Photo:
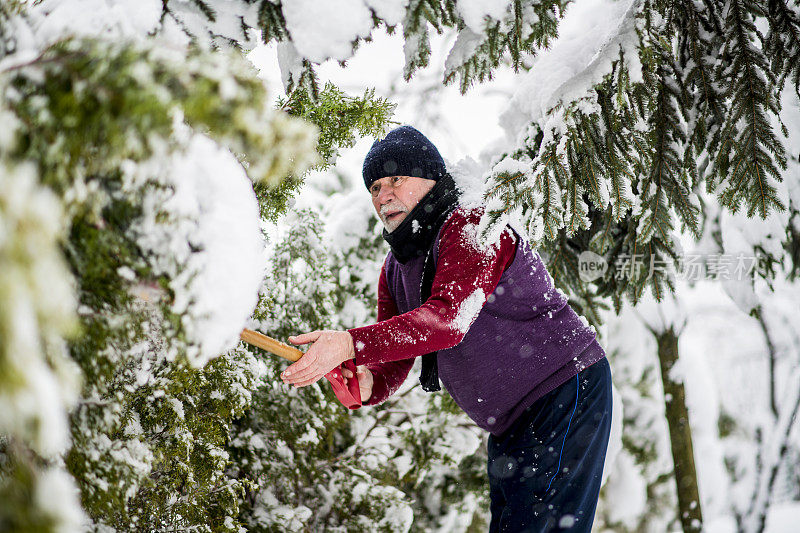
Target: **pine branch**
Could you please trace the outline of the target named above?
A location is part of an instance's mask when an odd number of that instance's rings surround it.
[[[216,22],[216,13],[205,1],[201,0],[191,0],[192,2],[205,17],[207,19],[211,22]]]
[[[564,164],[562,154],[558,152],[555,146],[546,155],[543,169],[538,180],[540,191],[543,195],[542,203],[536,214],[541,217],[544,231],[544,237],[551,240],[556,238],[559,230],[564,224],[563,208],[561,197],[561,191],[562,185],[570,181],[569,171]]]
[[[295,89],[287,99],[280,98],[277,106],[292,115],[300,117],[318,126],[320,133],[317,145],[317,149],[322,161],[318,168],[324,168],[338,155],[341,148],[351,147],[356,143],[355,133],[364,136],[369,135],[378,136],[383,133],[391,117],[396,105],[382,98],[376,98],[374,89],[366,90],[362,96],[358,97],[349,96],[329,81],[316,98],[310,98],[307,90]]]
[[[589,223],[587,216],[588,214],[588,208],[582,197],[584,191],[575,178],[567,182],[566,187],[565,203],[566,207],[565,220],[565,231],[567,236],[573,236],[579,228],[588,229]]]
[[[697,235],[699,231],[697,218],[699,211],[698,207],[689,201],[689,197],[692,193],[685,188],[683,162],[680,156],[687,139],[682,131],[677,104],[680,100],[680,91],[672,81],[678,76],[671,64],[668,57],[665,57],[658,76],[659,84],[655,100],[655,109],[651,118],[652,152],[651,170],[642,183],[642,200],[645,207],[644,213],[648,213],[650,218],[646,220],[640,220],[640,226],[644,231],[637,242],[642,244],[647,243],[655,230],[664,242],[670,242],[670,232],[673,228],[667,201],[674,206],[684,225]],[[650,193],[655,185],[655,194]]]
[[[641,135],[635,128],[639,115],[634,106],[630,105],[629,93],[621,88],[628,83],[624,68],[619,67],[616,82],[622,94],[615,102],[610,95],[617,94],[611,84],[612,76],[602,89],[598,88],[597,91],[604,128],[593,137],[597,138],[593,151],[597,153],[603,164],[605,173],[609,181],[613,217],[618,221],[633,207],[631,184],[634,180],[634,176],[631,172],[631,154],[635,155],[633,161],[645,156]],[[604,202],[597,202],[600,206],[605,207]],[[644,165],[639,164],[642,169]]]
[[[460,92],[464,94],[472,84],[491,80],[494,71],[507,56],[515,72],[525,67],[522,60],[526,55],[532,57],[542,48],[546,48],[557,35],[558,20],[568,3],[564,0],[514,0],[502,18],[498,20],[487,17],[481,34],[475,33],[475,29],[466,28],[463,21],[459,20],[458,26],[461,33],[447,62],[454,60],[459,55],[458,63],[449,65],[445,72],[443,82],[447,85],[458,79]]]
[[[286,28],[286,23],[282,12],[280,3],[274,3],[269,0],[260,0],[258,8],[258,25],[262,35],[262,41],[266,44],[273,40],[278,41],[283,41],[289,38]]]
[[[723,107],[724,99],[719,91],[714,65],[718,62],[722,41],[719,37],[721,24],[715,15],[715,10],[709,9],[707,5],[698,5],[697,0],[683,0],[676,3],[675,12],[674,28],[677,33],[677,63],[687,86],[690,103],[687,107],[693,111],[688,117],[689,137],[690,141],[687,145],[686,159],[690,156],[690,149],[703,150],[706,145],[713,151],[719,142],[719,131],[724,119]]]
[[[787,0],[767,0],[767,17],[770,27],[765,40],[765,54],[772,58],[772,69],[777,77],[779,85],[782,87],[787,77],[791,78],[796,92],[800,96],[800,10],[795,2],[794,6],[789,6]]]
[[[722,135],[723,143],[714,163],[717,176],[724,176],[719,184],[709,183],[710,191],[717,185],[725,185],[725,189],[719,194],[721,203],[735,212],[741,207],[742,202],[746,202],[748,218],[757,212],[761,218],[766,218],[773,208],[781,211],[785,209],[770,178],[780,180],[780,170],[786,168],[785,149],[773,131],[768,114],[778,117],[779,111],[775,78],[762,51],[754,46],[752,41],[761,36],[751,18],[763,15],[758,5],[748,0],[730,0],[724,22],[729,29],[723,55],[727,59],[720,64],[719,80],[730,80],[725,94],[731,101],[731,111],[724,126]]]
[[[612,234],[611,230],[614,222],[618,222],[618,220],[614,217],[612,209],[608,209],[604,215],[602,227],[596,232],[589,242],[588,249],[592,250],[601,255],[605,254],[609,249],[612,243]]]
[[[430,22],[438,31],[442,31],[438,21],[446,14],[438,0],[411,0],[408,6],[403,24],[405,62],[404,71],[404,80],[409,81],[417,69],[426,67],[429,63],[431,52],[427,26]]]

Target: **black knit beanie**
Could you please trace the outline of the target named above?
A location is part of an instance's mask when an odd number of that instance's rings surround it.
[[[381,140],[375,141],[365,158],[362,171],[365,184],[368,189],[375,180],[390,176],[411,176],[429,179],[437,181],[446,174],[445,164],[438,150],[428,138],[411,126],[401,126],[391,131]]]

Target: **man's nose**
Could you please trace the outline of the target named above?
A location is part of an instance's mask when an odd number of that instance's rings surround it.
[[[394,189],[390,186],[382,186],[378,194],[378,200],[380,205],[386,204],[394,198]]]

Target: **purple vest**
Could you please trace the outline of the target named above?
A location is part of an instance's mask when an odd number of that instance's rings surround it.
[[[538,253],[534,252],[526,241],[519,239],[513,262],[503,273],[496,289],[490,296],[460,344],[438,352],[438,371],[441,382],[456,402],[477,425],[495,435],[501,435],[524,410],[544,395],[605,356],[594,332],[569,305],[565,294],[556,288]],[[420,306],[420,287],[424,257],[413,259],[405,264],[398,262],[390,251],[385,266],[387,281],[399,313],[405,313]],[[433,258],[438,256],[438,236]]]

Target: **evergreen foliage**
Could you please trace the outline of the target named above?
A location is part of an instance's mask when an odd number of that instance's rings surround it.
[[[397,508],[406,506],[402,493],[392,487],[378,482],[358,456],[343,457],[343,452],[354,443],[351,417],[340,405],[324,382],[302,390],[293,389],[281,383],[278,377],[286,363],[272,355],[247,346],[261,359],[265,369],[262,385],[256,389],[251,410],[236,425],[231,444],[236,476],[249,481],[243,518],[249,529],[255,531],[317,531],[341,528],[348,531],[355,527],[377,531],[403,531],[404,527],[393,523]],[[275,247],[271,270],[266,277],[262,297],[254,316],[260,330],[281,339],[297,333],[333,327],[335,319],[334,294],[337,290],[328,253],[322,244],[320,218],[311,211],[291,212],[284,220],[287,230]]]
[[[766,45],[765,50],[767,57],[771,58],[773,72],[778,76],[778,80],[781,85],[788,79],[792,82],[795,91],[800,94],[800,48],[800,16],[795,6],[776,0],[767,0],[766,16],[770,21],[770,26],[765,38]]]
[[[557,34],[557,24],[567,4],[566,0],[512,0],[505,6],[495,7],[492,13],[484,13],[480,8],[465,2],[461,6],[456,0],[411,0],[407,2],[386,2],[404,11],[403,17],[388,16],[391,8],[370,3],[369,7],[374,29],[384,24],[389,31],[394,31],[398,23],[402,24],[405,57],[404,78],[410,80],[416,71],[427,66],[430,59],[430,28],[439,33],[449,29],[458,30],[459,37],[450,53],[443,83],[448,84],[458,81],[461,92],[465,93],[473,83],[491,79],[493,71],[508,57],[515,69],[525,68],[525,60],[547,45]],[[211,3],[193,0],[194,9],[188,10],[176,2],[164,2],[164,14],[176,18],[184,28],[195,26],[201,13],[215,24],[208,25],[208,34],[191,33],[196,39],[213,44],[221,35],[213,30],[216,26],[239,29],[226,37],[242,46],[252,46],[255,30],[259,30],[263,41],[292,42],[292,28],[288,26],[282,10],[284,2],[268,0],[238,0],[242,5],[241,9],[216,10]],[[296,87],[303,87],[308,94],[315,98],[319,91],[317,78],[314,72],[314,62],[304,57],[297,57],[291,83],[286,85],[289,92]],[[354,36],[353,43],[354,49],[370,37]],[[257,7],[257,16],[253,17],[252,5]],[[223,23],[222,17],[230,19]]]
[[[547,48],[551,40],[557,36],[558,19],[568,3],[562,0],[538,1],[512,0],[500,18],[489,17],[481,21],[483,28],[471,20],[458,19],[456,25],[460,31],[453,49],[450,54],[446,68],[444,82],[449,84],[458,78],[460,91],[464,94],[474,82],[480,83],[492,79],[492,72],[506,60],[517,71],[526,67],[524,59],[535,54],[539,49]]]
[[[780,120],[780,98],[783,82],[795,69],[787,63],[793,52],[797,10],[787,2],[771,2],[767,10],[759,2],[685,2],[649,1],[631,4],[613,47],[602,50],[609,67],[593,72],[598,79],[587,85],[582,96],[559,102],[528,127],[529,136],[503,156],[521,163],[512,173],[507,162],[496,166],[486,193],[492,209],[486,235],[497,225],[516,218],[524,223],[530,237],[548,253],[556,281],[578,295],[579,302],[598,308],[581,310],[594,321],[600,308],[597,298],[611,297],[618,312],[624,294],[635,304],[648,287],[659,302],[667,290],[674,291],[674,272],[682,266],[674,236],[678,226],[699,237],[702,221],[699,194],[704,185],[732,213],[745,206],[747,215],[764,218],[789,208],[783,183],[787,170],[785,129]],[[587,249],[600,254],[610,267],[637,258],[629,269],[609,268],[604,276],[590,285],[578,278],[578,255]],[[769,26],[766,35],[757,30],[756,19]]]
[[[130,531],[199,527],[209,530],[235,530],[241,483],[226,476],[229,425],[249,404],[254,364],[235,351],[198,371],[191,363],[193,338],[183,329],[192,307],[177,309],[176,302],[189,287],[180,285],[182,258],[175,248],[154,246],[141,238],[148,227],[180,236],[183,218],[167,208],[176,183],[170,180],[169,158],[186,150],[188,140],[179,123],[210,135],[237,155],[255,180],[271,185],[290,172],[301,173],[315,160],[313,128],[268,109],[264,88],[241,57],[180,53],[122,43],[63,41],[43,51],[37,58],[5,69],[5,114],[19,124],[14,142],[4,146],[3,158],[18,169],[11,176],[19,182],[2,190],[36,196],[16,198],[3,213],[4,223],[32,230],[13,234],[25,238],[25,255],[8,250],[9,270],[29,269],[31,281],[53,281],[27,298],[41,307],[38,330],[46,352],[34,359],[29,347],[3,341],[3,361],[10,365],[4,376],[22,382],[21,390],[2,388],[12,394],[8,406],[46,385],[24,382],[37,376],[26,369],[15,379],[14,364],[41,366],[39,379],[61,380],[66,394],[80,371],[84,386],[70,419],[72,445],[63,462],[78,484],[84,509],[95,525]],[[3,479],[19,479],[28,485],[4,483],[0,521],[16,531],[34,528],[31,517],[49,515],[35,496],[50,469],[59,467],[58,451],[66,442],[66,434],[50,446],[38,444],[59,420],[61,403],[51,394],[40,399],[48,413],[19,413],[21,427],[3,425]],[[16,313],[2,320],[11,340],[18,335],[20,315]],[[75,331],[69,284],[74,277],[80,331]],[[2,309],[14,312],[19,294],[4,295]],[[72,333],[68,359],[57,334]],[[3,282],[25,287],[24,279],[3,275]],[[262,200],[276,210],[286,209],[268,194]],[[63,528],[63,517],[51,517],[50,527]],[[35,241],[44,249],[29,259]],[[59,264],[68,264],[71,276]],[[17,355],[28,352],[28,361]]]
[[[326,168],[334,162],[342,148],[350,148],[356,143],[356,135],[380,137],[396,106],[382,98],[376,98],[373,90],[367,90],[362,97],[351,97],[328,81],[315,98],[300,87],[291,92],[288,98],[279,98],[276,106],[287,113],[317,125],[320,133],[317,140],[316,151],[321,156],[322,162],[318,169]]]
[[[283,14],[290,0],[164,0],[155,25],[107,23],[87,39],[38,34],[51,9],[70,2],[12,2],[0,3],[0,309],[0,529],[15,531],[93,530],[206,531],[432,530],[464,531],[486,521],[485,460],[478,431],[446,396],[423,394],[411,379],[395,397],[378,408],[346,413],[324,385],[291,391],[277,381],[284,362],[243,345],[221,354],[204,354],[198,340],[192,258],[205,252],[190,236],[199,215],[176,206],[181,184],[178,159],[205,156],[197,145],[221,152],[226,173],[245,172],[254,185],[265,234],[287,210],[309,167],[325,168],[360,135],[380,136],[389,123],[394,106],[369,91],[355,98],[317,79],[314,60],[300,55],[295,29]],[[486,235],[510,221],[519,226],[542,252],[557,283],[574,295],[576,309],[598,325],[608,297],[619,311],[624,295],[635,303],[648,287],[658,299],[675,286],[671,276],[652,266],[678,264],[677,227],[698,235],[708,222],[698,195],[704,186],[729,210],[763,218],[783,209],[798,215],[783,187],[788,165],[797,155],[786,146],[781,104],[788,90],[800,94],[800,15],[789,0],[642,0],[631,3],[615,34],[565,95],[519,126],[519,143],[502,154],[488,179]],[[275,241],[252,325],[280,339],[303,330],[352,327],[374,319],[374,287],[381,258],[375,220],[350,216],[349,238],[328,247],[317,216],[301,210],[287,217],[288,233]],[[372,27],[403,25],[406,80],[430,62],[430,30],[458,32],[447,60],[443,83],[458,83],[461,91],[488,79],[504,61],[518,70],[533,68],[557,35],[566,0],[516,1],[490,8],[453,0],[365,3]],[[262,85],[240,54],[259,41],[278,42],[287,96],[272,110]],[[626,256],[640,259],[628,268],[613,268],[592,284],[580,279],[579,255],[590,249],[617,267]],[[625,446],[637,462],[646,463],[659,445],[640,432],[627,432]],[[654,467],[647,492],[667,504],[663,473]],[[797,232],[788,227],[787,248],[798,249]],[[348,39],[353,50],[370,37],[362,32]]]
[[[244,491],[256,489],[230,468],[231,423],[253,409],[252,394],[266,374],[265,366],[248,351],[232,350],[203,365],[192,333],[191,255],[204,252],[186,240],[187,214],[174,203],[181,185],[172,159],[192,153],[195,135],[207,135],[233,154],[254,182],[263,219],[274,221],[285,209],[307,168],[335,157],[340,147],[353,145],[355,132],[376,134],[384,127],[392,106],[368,94],[354,99],[327,85],[315,109],[304,107],[296,94],[290,112],[318,121],[326,131],[317,145],[316,129],[284,112],[271,110],[262,84],[238,53],[166,47],[126,41],[65,40],[19,61],[12,54],[2,70],[4,123],[14,125],[2,140],[3,194],[13,194],[2,204],[3,224],[22,229],[2,248],[3,280],[2,354],[4,406],[20,405],[2,421],[0,523],[4,530],[77,530],[87,518],[93,529],[234,531],[239,529]],[[38,323],[40,356],[20,328],[23,308],[32,304]],[[27,24],[21,5],[3,13],[4,33]],[[323,306],[314,312],[330,317],[331,308]],[[41,396],[40,403],[28,400],[33,393]],[[42,496],[58,489],[54,499]]]
[[[511,172],[500,163],[487,183],[486,196],[493,208],[485,226],[487,238],[500,225],[517,219],[530,238],[552,259],[556,283],[570,289],[583,313],[596,321],[604,298],[610,297],[619,311],[623,295],[635,303],[648,287],[657,299],[675,288],[673,271],[682,267],[673,234],[679,226],[699,236],[701,203],[697,195],[702,186],[717,194],[719,201],[733,212],[746,205],[748,216],[768,217],[769,213],[789,208],[779,185],[787,164],[780,117],[780,95],[786,79],[797,79],[798,11],[790,2],[711,2],[648,0],[631,4],[617,33],[588,78],[575,82],[586,87],[547,109],[541,119],[526,126],[520,144],[502,155],[522,163]],[[429,32],[452,28],[458,35],[445,65],[444,84],[457,81],[463,93],[472,83],[486,81],[504,60],[517,69],[527,69],[556,35],[566,3],[512,1],[502,8],[481,8],[448,0],[415,0],[405,5],[402,18],[376,7],[370,8],[374,27],[382,23],[391,30],[403,23],[406,80],[430,62]],[[258,24],[266,41],[274,39],[292,51],[283,66],[289,71],[288,86],[315,102],[320,92],[312,61],[300,55],[292,43],[292,28],[280,14],[279,3],[259,6],[265,15]],[[578,277],[578,255],[587,249],[602,255],[609,265],[631,263],[627,269],[609,269],[603,279],[590,286]],[[768,29],[764,35],[756,28],[755,19],[762,19]],[[354,34],[354,49],[365,38]]]

